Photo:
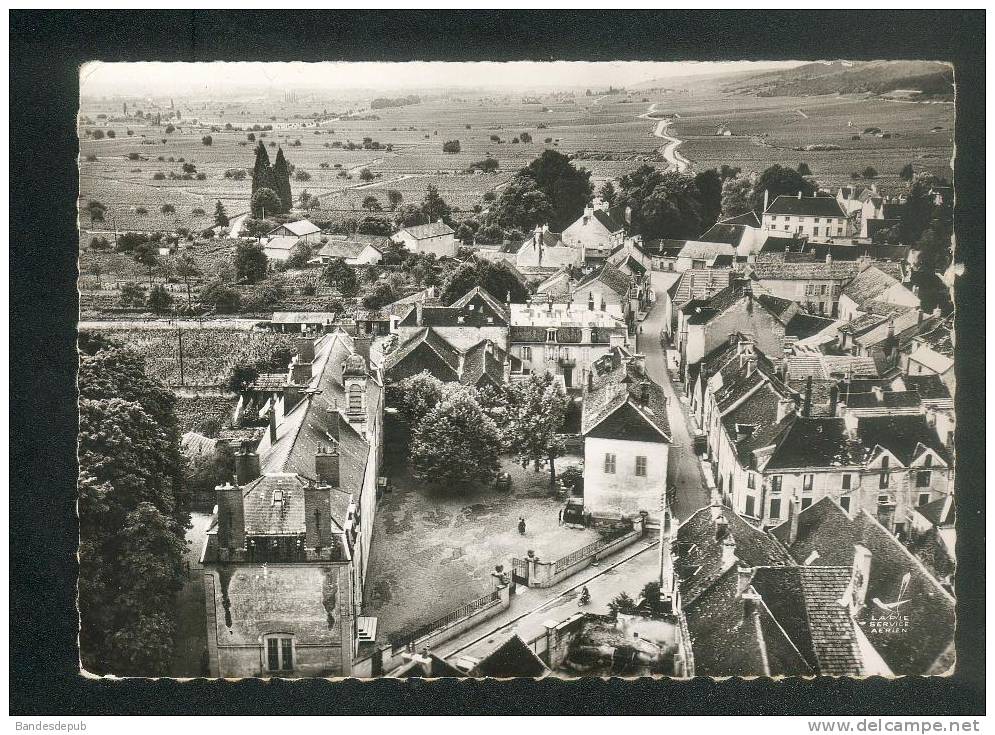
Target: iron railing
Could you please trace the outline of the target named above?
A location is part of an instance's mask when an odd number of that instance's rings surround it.
[[[614,543],[624,536],[634,531],[627,530],[612,533],[601,538],[559,559],[554,562],[554,575],[559,573],[576,563],[601,551]]]
[[[477,612],[490,606],[496,602],[500,602],[500,590],[495,590],[486,595],[465,604],[445,615],[429,623],[416,628],[388,635],[388,639],[395,653],[413,643],[430,635],[435,632],[444,628],[453,623],[471,616]]]

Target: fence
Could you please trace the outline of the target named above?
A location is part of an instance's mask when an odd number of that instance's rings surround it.
[[[558,574],[586,557],[595,555],[600,551],[615,543],[620,538],[628,533],[628,531],[616,532],[605,536],[567,555],[555,561],[553,567],[553,574]]]
[[[445,615],[429,623],[412,630],[399,632],[388,636],[392,649],[392,653],[396,653],[413,643],[447,627],[459,621],[470,618],[480,611],[497,604],[501,604],[501,589],[496,589],[486,595],[465,604]]]
[[[515,581],[526,584],[530,587],[544,588],[549,587],[568,577],[602,558],[606,557],[635,542],[644,536],[645,530],[644,518],[636,520],[632,529],[613,531],[601,538],[557,560],[548,562],[532,557],[523,560],[515,559],[513,568]],[[519,570],[520,563],[525,565]]]

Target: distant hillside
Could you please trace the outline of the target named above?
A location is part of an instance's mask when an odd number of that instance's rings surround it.
[[[799,67],[754,75],[732,81],[724,87],[724,91],[762,96],[796,96],[865,93],[884,94],[898,90],[915,90],[914,98],[953,99],[953,70],[948,65],[937,62],[908,61],[853,62],[835,61],[827,63],[810,63]]]

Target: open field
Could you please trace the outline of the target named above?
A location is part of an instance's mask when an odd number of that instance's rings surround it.
[[[254,143],[247,140],[247,132],[223,128],[270,124],[275,129],[253,133],[268,144],[272,159],[279,144],[290,162],[312,178],[307,182],[291,181],[295,196],[305,189],[321,198],[322,208],[310,215],[318,220],[359,215],[363,198],[376,195],[386,209],[386,188],[400,190],[406,202],[419,202],[429,184],[436,185],[445,200],[463,215],[548,147],[576,156],[578,164],[591,170],[596,182],[621,176],[645,162],[664,167],[652,120],[639,117],[655,102],[657,117],[673,117],[670,133],[683,141],[679,149],[697,170],[727,164],[758,172],[775,162],[794,166],[804,160],[824,187],[849,183],[851,171],[874,165],[884,186],[898,184],[897,172],[906,162],[949,178],[954,108],[947,104],[918,104],[864,96],[782,97],[737,96],[706,89],[696,92],[651,92],[605,97],[543,97],[533,104],[515,96],[478,98],[441,97],[402,107],[362,111],[363,100],[349,103],[314,100],[287,105],[269,100],[248,100],[221,108],[215,103],[181,104],[184,115],[174,132],[131,118],[114,123],[96,119],[102,111],[97,102],[81,110],[91,121],[80,130],[115,130],[116,138],[81,138],[81,202],[94,198],[107,205],[106,222],[91,229],[201,229],[212,224],[214,201],[221,199],[231,217],[247,210],[251,179],[225,179],[226,169],[252,169]],[[468,166],[490,155],[499,161],[500,172],[489,175],[466,174]],[[169,180],[170,173],[181,174],[183,163],[193,163],[206,179]],[[361,145],[365,137],[380,143],[381,150],[345,149],[350,142]],[[334,109],[361,109],[354,117],[373,115],[379,119],[343,119]],[[840,151],[796,151],[810,145],[839,145]],[[459,139],[460,153],[443,154],[442,143]],[[364,185],[357,174],[366,167],[378,178]],[[869,127],[880,128],[889,138],[861,133]],[[531,143],[511,142],[524,132],[532,137]],[[731,136],[715,135],[719,125],[731,128]],[[172,204],[177,212],[163,215],[162,205]],[[212,134],[213,145],[203,146],[201,137]]]

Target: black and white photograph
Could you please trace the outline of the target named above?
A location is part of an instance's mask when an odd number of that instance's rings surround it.
[[[76,168],[77,255],[76,492],[79,675],[93,681],[462,680],[646,681],[951,678],[958,674],[958,596],[976,583],[957,574],[961,496],[982,489],[960,481],[958,391],[984,391],[960,381],[959,297],[963,249],[982,247],[954,230],[959,77],[953,62],[924,50],[875,58],[753,56],[495,60],[374,60],[268,60],[89,58],[77,67]]]

